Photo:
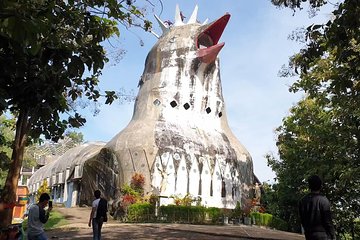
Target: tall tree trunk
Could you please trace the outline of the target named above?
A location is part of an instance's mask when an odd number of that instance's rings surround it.
[[[12,206],[17,203],[16,195],[16,191],[18,184],[18,180],[20,175],[20,171],[22,164],[27,135],[30,129],[30,125],[28,119],[28,110],[20,110],[20,112],[16,124],[16,131],[12,154],[10,167],[8,173],[3,191],[0,198],[3,203],[7,206]],[[13,208],[10,207],[5,209],[4,211],[0,211],[0,228],[6,227],[10,224],[12,220]]]

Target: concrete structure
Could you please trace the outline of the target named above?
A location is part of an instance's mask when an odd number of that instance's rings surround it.
[[[91,148],[91,156],[81,158],[80,177],[82,181],[72,187],[81,191],[78,201],[73,201],[69,206],[76,202],[90,203],[92,199],[92,190],[99,188],[109,200],[119,199],[119,188],[125,183],[129,183],[135,172],[145,175],[145,193],[163,196],[161,204],[173,203],[172,199],[166,197],[189,194],[201,200],[202,205],[229,208],[234,208],[237,201],[242,201],[250,197],[254,180],[252,159],[249,153],[233,134],[228,125],[220,77],[220,65],[217,56],[224,44],[218,42],[230,17],[226,14],[210,24],[197,22],[197,5],[187,23],[183,23],[179,8],[176,9],[175,23],[170,25],[156,17],[163,31],[162,35],[147,56],[143,73],[139,85],[140,89],[135,103],[133,116],[128,126],[104,146]],[[70,173],[76,170],[76,160],[71,159],[77,150],[70,154],[66,153],[52,165],[47,166],[47,176],[55,193],[54,199],[64,202],[70,197],[65,195],[68,191],[66,184],[75,183],[66,171],[71,166]],[[40,173],[41,177],[31,182],[30,191],[35,192],[40,179],[44,179],[45,175]],[[64,178],[59,182],[61,172]],[[59,160],[68,164],[59,164]]]
[[[174,24],[170,26],[156,17],[163,31],[162,35],[149,53],[146,59],[144,72],[139,83],[140,88],[135,104],[133,117],[128,126],[103,147],[110,153],[111,161],[118,163],[119,175],[119,184],[130,181],[132,175],[137,171],[145,175],[147,186],[147,191],[163,196],[191,194],[195,197],[201,197],[203,205],[209,206],[233,208],[237,201],[247,198],[253,182],[253,166],[251,156],[236,138],[230,129],[228,125],[221,85],[219,60],[216,56],[224,45],[218,41],[230,17],[229,13],[209,24],[202,24],[197,22],[197,6],[186,24],[182,21],[180,11],[177,6]]]
[[[105,143],[101,142],[93,142],[89,143],[86,143],[71,149],[61,156],[52,162],[42,167],[32,175],[28,182],[28,186],[31,197],[31,201],[35,202],[34,195],[43,183],[45,179],[51,190],[51,197],[55,203],[62,203],[67,207],[73,207],[83,203],[88,203],[93,197],[92,189],[97,188],[96,178],[96,174],[92,173],[92,168],[87,162],[96,159]],[[102,163],[97,163],[98,167],[100,167]]]

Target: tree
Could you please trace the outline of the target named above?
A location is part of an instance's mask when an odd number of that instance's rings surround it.
[[[115,91],[107,91],[103,93],[97,88],[102,69],[107,60],[106,54],[101,42],[119,34],[118,23],[128,26],[141,26],[146,30],[150,29],[150,24],[132,1],[98,0],[61,1],[57,0],[2,0],[0,4],[0,114],[7,111],[16,114],[16,130],[11,159],[11,163],[4,188],[0,200],[6,203],[15,203],[15,192],[24,153],[24,149],[28,138],[37,139],[42,135],[47,139],[57,141],[68,127],[80,127],[87,121],[72,107],[72,102],[83,97],[91,101],[98,101],[102,95],[106,98],[105,104],[109,104],[117,98]],[[4,227],[11,222],[12,210],[0,212],[0,227]],[[69,115],[68,119],[63,118],[65,114]]]
[[[310,1],[304,0],[271,0],[272,3],[277,6],[282,7],[288,7],[294,10],[297,9],[302,9],[302,7],[303,5],[308,3],[312,8],[317,8],[322,6],[326,4],[327,3],[326,0],[308,0]]]
[[[47,156],[55,155],[60,156],[70,149],[75,147],[83,143],[83,134],[75,131],[66,131],[64,134],[63,139],[60,139],[57,143],[49,140],[44,141],[41,139],[37,142],[35,142],[27,146],[26,147],[22,166],[27,168],[36,167],[43,164],[42,159]]]
[[[9,119],[4,115],[5,116],[0,116],[0,190],[4,185],[5,181],[8,169],[9,169],[11,153],[11,146],[14,139],[15,124],[15,120],[13,118]]]
[[[278,135],[277,145],[280,159],[277,159],[273,156],[267,156],[269,165],[276,173],[278,182],[274,187],[277,196],[275,199],[279,207],[278,212],[274,214],[288,222],[292,230],[300,231],[300,224],[298,214],[298,201],[305,193],[307,188],[306,177],[315,174],[319,174],[323,179],[328,179],[327,174],[332,174],[334,161],[329,161],[333,158],[327,150],[328,145],[335,145],[333,136],[331,137],[333,130],[331,126],[331,120],[329,113],[320,108],[314,100],[305,98],[290,110],[290,115],[283,120],[283,125],[279,127],[276,131]],[[326,184],[324,189],[325,193],[329,192]]]
[[[360,167],[359,163],[360,151],[359,145],[360,133],[360,78],[360,18],[360,0],[345,0],[337,5],[333,13],[333,18],[323,25],[312,25],[307,28],[304,38],[307,45],[297,54],[290,58],[289,65],[282,70],[282,76],[297,76],[298,78],[290,88],[292,92],[305,91],[305,97],[295,106],[291,110],[290,115],[284,118],[283,123],[277,130],[277,143],[279,151],[279,160],[272,156],[268,156],[268,162],[277,175],[279,189],[283,197],[285,191],[295,196],[303,196],[306,185],[305,179],[310,175],[315,173],[320,175],[325,182],[324,192],[333,204],[338,233],[343,234],[352,232],[354,224],[354,219],[360,215]],[[274,1],[279,6],[289,6],[295,9],[300,7],[300,1]],[[320,0],[310,1],[312,7],[318,7],[326,3]],[[295,211],[291,215],[298,215]]]
[[[48,193],[49,195],[51,194],[50,189],[48,185],[48,184],[47,180],[44,180],[40,186],[36,193],[36,194],[35,198],[36,197],[35,201],[38,202],[39,202],[40,196],[44,193]]]
[[[65,137],[66,136],[71,139],[72,142],[72,146],[73,144],[75,146],[80,144],[83,143],[84,139],[83,138],[83,134],[80,132],[73,131],[69,131],[65,133]]]

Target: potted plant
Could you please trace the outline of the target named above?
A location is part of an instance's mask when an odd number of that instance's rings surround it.
[[[243,211],[241,207],[241,205],[239,201],[238,200],[235,208],[232,212],[231,218],[232,218],[235,225],[235,223],[237,224],[241,223],[243,218]]]
[[[243,223],[246,225],[251,225],[251,219],[250,215],[252,208],[252,200],[250,199],[246,199],[244,202],[244,206],[242,210],[243,212]]]
[[[229,219],[232,215],[232,209],[228,209],[224,208],[223,210],[222,208],[222,223],[225,225],[229,224]]]

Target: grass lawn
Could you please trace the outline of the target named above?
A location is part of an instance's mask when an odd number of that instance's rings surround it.
[[[48,220],[44,226],[45,230],[49,230],[55,228],[68,224],[68,222],[61,213],[60,213],[55,210],[53,210],[50,214],[50,216]],[[27,228],[27,224],[28,220],[24,220],[23,225],[24,230],[28,229]]]

